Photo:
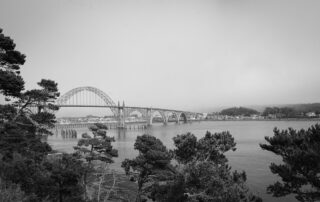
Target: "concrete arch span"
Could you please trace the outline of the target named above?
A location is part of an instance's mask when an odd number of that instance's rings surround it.
[[[166,123],[167,119],[167,118],[164,112],[163,111],[155,110],[157,111],[152,111],[151,115],[150,113],[149,121],[149,125],[152,125],[153,121],[153,119],[157,116],[155,115],[160,115],[162,119],[164,124]]]
[[[168,111],[166,112],[165,113],[166,119],[166,123],[170,121],[169,119],[172,117],[174,120],[175,118],[175,122],[178,123],[179,121],[179,116],[178,118],[179,114],[173,111]]]

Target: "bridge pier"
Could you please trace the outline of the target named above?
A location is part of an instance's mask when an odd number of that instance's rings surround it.
[[[117,128],[121,129],[125,129],[126,127],[125,123],[126,115],[125,110],[125,106],[124,101],[122,107],[120,106],[120,102],[118,102],[118,123]]]
[[[148,109],[147,107],[146,112],[147,126],[151,126],[152,124],[152,111],[149,107]]]

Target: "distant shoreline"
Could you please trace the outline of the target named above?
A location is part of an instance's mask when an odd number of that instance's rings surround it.
[[[199,121],[199,122],[204,121],[320,121],[320,118],[283,118],[279,119],[230,119],[220,120],[216,120],[208,119]],[[197,122],[197,120],[196,120],[192,122]]]

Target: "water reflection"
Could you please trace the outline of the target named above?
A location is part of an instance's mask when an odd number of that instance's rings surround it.
[[[77,131],[74,129],[68,129],[64,130],[62,129],[60,134],[61,134],[62,139],[77,139]]]
[[[126,134],[127,130],[121,129],[120,130],[116,130],[117,134],[116,138],[115,136],[116,141],[125,141],[126,139]]]

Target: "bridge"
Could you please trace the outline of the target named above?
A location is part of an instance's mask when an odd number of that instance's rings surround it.
[[[126,106],[124,102],[120,106],[120,101],[116,104],[107,94],[99,89],[94,87],[87,86],[85,87],[81,87],[75,88],[69,91],[58,98],[55,104],[60,107],[86,107],[103,108],[110,109],[113,114],[116,118],[117,122],[117,128],[126,128],[126,119],[134,113],[139,113],[144,121],[149,125],[152,125],[154,117],[157,115],[160,115],[162,119],[164,124],[168,124],[169,119],[173,119],[177,123],[187,123],[188,121],[198,119],[202,114],[198,113],[179,110],[159,108],[147,107],[130,106]]]

